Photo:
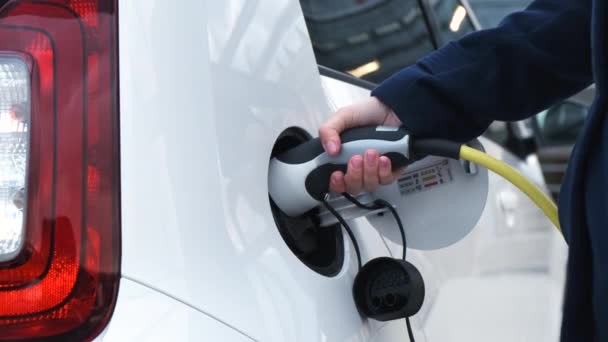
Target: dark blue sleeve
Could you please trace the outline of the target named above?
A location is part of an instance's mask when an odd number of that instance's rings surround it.
[[[591,24],[591,0],[536,0],[524,11],[512,14],[505,19],[498,28],[475,32],[447,45],[422,59],[416,64],[399,72],[378,86],[372,93],[396,112],[402,121],[415,135],[467,141],[482,134],[493,120],[511,121],[526,118],[548,107],[558,100],[572,95],[590,85],[592,81],[590,28]]]

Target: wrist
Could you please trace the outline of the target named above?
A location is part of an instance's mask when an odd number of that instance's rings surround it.
[[[388,106],[382,102],[378,97],[372,96],[372,100],[375,104],[379,111],[382,115],[383,121],[382,119],[382,124],[387,125],[393,125],[397,126],[402,124],[402,123],[394,111]]]

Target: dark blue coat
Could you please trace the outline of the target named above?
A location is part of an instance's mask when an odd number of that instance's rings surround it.
[[[473,33],[425,57],[414,66],[403,70],[380,85],[373,93],[396,112],[406,126],[416,135],[426,137],[441,137],[464,141],[480,135],[493,120],[519,120],[535,114],[559,100],[570,96],[595,82],[597,89],[597,96],[575,146],[561,191],[559,212],[561,224],[569,245],[569,255],[561,341],[608,341],[608,121],[606,117],[608,70],[608,0],[537,0],[525,11],[511,15],[497,28]]]

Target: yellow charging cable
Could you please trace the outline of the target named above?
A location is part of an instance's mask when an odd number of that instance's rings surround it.
[[[558,216],[558,211],[556,205],[547,195],[515,169],[505,163],[498,160],[483,152],[467,146],[463,144],[460,148],[460,158],[467,160],[485,167],[503,177],[513,184],[528,196],[545,214],[561,234],[561,229]]]

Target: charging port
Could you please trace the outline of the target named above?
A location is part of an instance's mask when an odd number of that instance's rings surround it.
[[[366,317],[372,318],[381,321],[387,321],[411,316],[417,313],[423,304],[425,293],[424,281],[420,272],[411,264],[407,261],[385,257],[380,257],[367,262],[356,276],[353,287],[353,296],[359,312]]]
[[[321,228],[318,209],[314,209],[298,217],[290,217],[283,213],[269,197],[271,208],[275,223],[282,237],[289,248],[303,263],[316,272],[325,276],[334,276],[340,271],[344,260],[344,243],[341,228],[338,224]],[[277,155],[311,139],[310,135],[302,129],[293,126],[282,132],[273,147],[271,158]]]

